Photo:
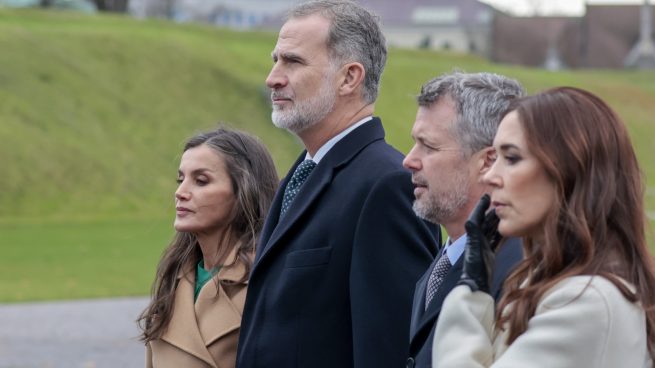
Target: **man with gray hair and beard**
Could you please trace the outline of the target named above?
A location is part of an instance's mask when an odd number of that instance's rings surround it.
[[[405,363],[414,285],[436,255],[437,227],[421,220],[413,214],[411,174],[402,167],[403,155],[386,143],[380,119],[373,116],[381,76],[386,60],[385,40],[376,17],[354,2],[322,0],[301,4],[291,10],[272,52],[273,65],[266,82],[271,91],[273,124],[297,135],[306,147],[281,184],[265,223],[258,245],[244,309],[237,358],[237,368],[298,368],[399,367]]]
[[[463,256],[466,240],[465,223],[469,215],[482,196],[490,189],[480,180],[497,157],[492,144],[498,125],[514,99],[523,96],[524,90],[518,82],[503,76],[489,73],[479,73],[471,74],[454,72],[437,77],[423,85],[418,100],[418,110],[412,132],[415,144],[403,162],[404,166],[412,172],[415,199],[413,209],[418,216],[433,223],[442,225],[448,234],[448,239],[433,263],[416,285],[410,331],[410,349],[406,367],[430,368],[431,364],[434,330],[443,300],[459,280],[462,272]],[[510,270],[523,258],[519,239],[506,239],[497,251],[495,271],[491,295],[499,298],[502,284]]]

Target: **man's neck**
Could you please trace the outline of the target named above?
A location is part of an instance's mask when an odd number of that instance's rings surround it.
[[[322,121],[303,131],[298,134],[309,154],[313,157],[321,147],[332,138],[362,119],[373,114],[374,108],[373,103],[362,107],[355,111],[350,110],[346,111],[340,110],[335,110],[328,114]]]
[[[463,223],[459,223],[461,224],[453,224],[443,225],[449,238],[454,241],[460,237],[465,233],[465,229]]]

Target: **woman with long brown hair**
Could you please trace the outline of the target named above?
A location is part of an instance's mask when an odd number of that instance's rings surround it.
[[[483,179],[491,188],[491,199],[483,198],[466,225],[468,237],[462,280],[445,301],[437,327],[433,348],[434,367],[534,367],[583,368],[652,367],[655,354],[655,263],[648,251],[645,236],[644,184],[637,160],[625,126],[614,111],[598,97],[581,89],[560,87],[518,100],[502,121],[494,141],[498,157]],[[493,299],[487,294],[492,252],[496,238],[489,229],[495,214],[499,220],[497,230],[503,236],[523,237],[525,258],[505,282],[503,296],[494,315]],[[490,201],[495,209],[484,216]]]
[[[176,235],[160,260],[153,285],[151,302],[141,315],[138,322],[143,332],[141,338],[146,344],[146,367],[235,367],[237,345],[242,312],[245,301],[247,281],[253,261],[256,241],[278,184],[278,179],[272,158],[262,143],[253,136],[239,131],[220,128],[214,131],[200,134],[190,139],[184,147],[177,176],[178,187],[175,193],[176,215],[174,225]]]

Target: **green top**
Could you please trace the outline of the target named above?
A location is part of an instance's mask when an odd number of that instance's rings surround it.
[[[212,277],[218,273],[222,266],[216,267],[208,271],[203,267],[204,259],[201,259],[197,265],[196,276],[195,288],[194,297],[194,302],[196,301],[201,289],[208,281],[212,279]]]

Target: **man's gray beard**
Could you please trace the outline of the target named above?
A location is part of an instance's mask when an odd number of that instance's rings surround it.
[[[332,110],[336,101],[336,92],[329,83],[328,75],[323,81],[318,94],[304,101],[300,102],[294,100],[294,104],[288,107],[284,110],[277,108],[274,104],[272,114],[272,121],[276,127],[286,129],[294,133],[298,133],[316,124],[325,118]]]
[[[454,191],[447,193],[441,193],[440,197],[436,198],[432,195],[426,197],[427,193],[423,196],[422,200],[415,199],[413,205],[413,209],[416,215],[421,218],[435,224],[442,224],[452,221],[461,209],[466,205],[468,198],[469,185],[464,176],[458,180]]]

